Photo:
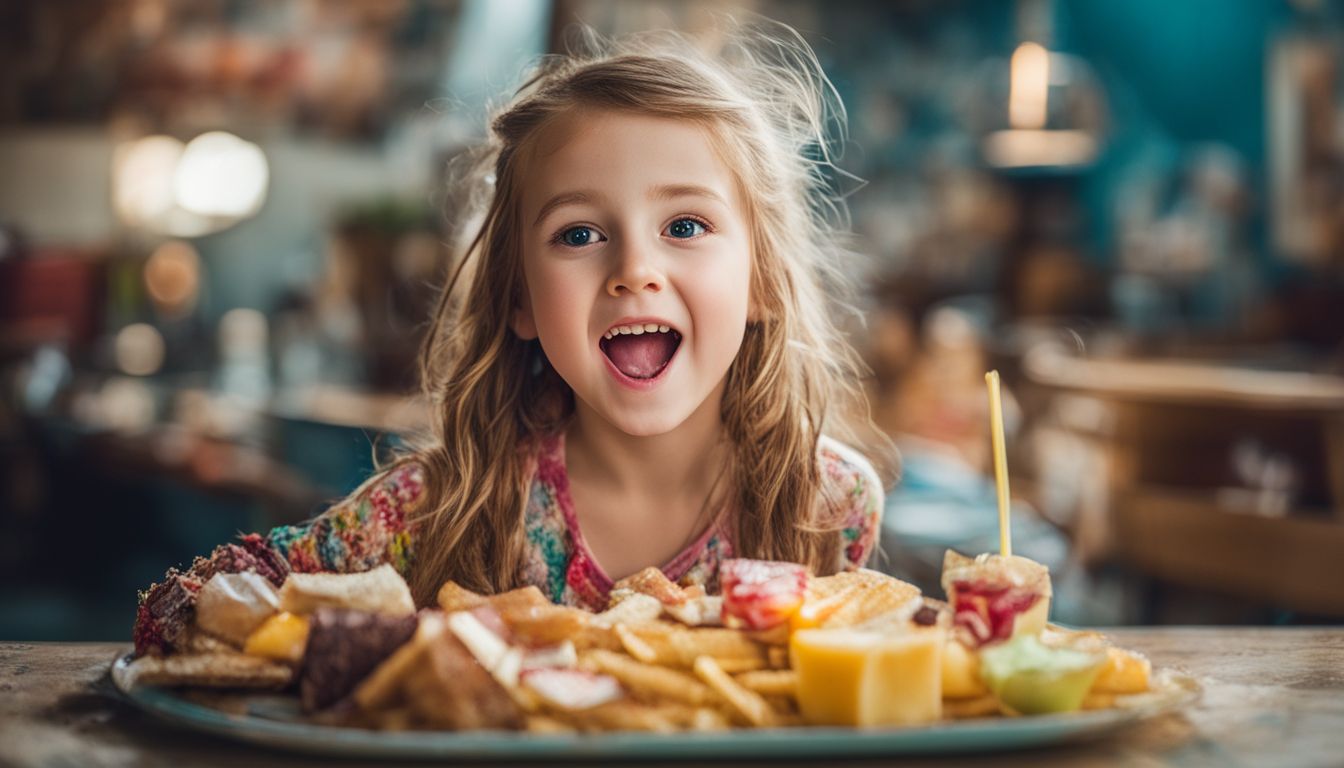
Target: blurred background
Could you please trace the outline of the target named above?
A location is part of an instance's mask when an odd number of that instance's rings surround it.
[[[489,107],[536,55],[561,49],[575,20],[612,35],[650,28],[678,28],[713,48],[724,11],[751,11],[794,25],[815,48],[849,110],[851,133],[840,165],[866,181],[847,190],[861,257],[851,264],[866,321],[850,330],[874,372],[869,388],[877,421],[903,451],[903,481],[889,493],[881,566],[936,593],[942,550],[989,551],[998,545],[983,372],[1004,373],[1016,550],[1052,567],[1058,621],[1082,623],[1332,623],[1344,620],[1344,3],[1325,0],[977,0],[682,2],[594,0],[85,0],[3,4],[0,22],[0,639],[115,639],[128,637],[136,590],[235,534],[315,515],[370,473],[375,453],[426,422],[416,391],[415,352],[447,263],[444,164],[482,136]]]

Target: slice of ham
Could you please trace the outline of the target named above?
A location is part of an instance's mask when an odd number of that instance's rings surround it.
[[[619,683],[610,676],[573,669],[546,668],[525,671],[522,675],[522,683],[552,705],[568,711],[579,711],[588,709],[620,699],[625,695]]]
[[[952,598],[955,624],[967,628],[979,645],[1004,640],[1012,635],[1015,617],[1030,609],[1042,596],[1032,589],[989,583],[955,582]]]

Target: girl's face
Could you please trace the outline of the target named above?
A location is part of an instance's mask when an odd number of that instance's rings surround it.
[[[512,327],[521,338],[538,338],[551,364],[575,392],[581,417],[587,411],[630,436],[648,436],[669,433],[709,400],[717,415],[722,382],[741,345],[748,316],[751,248],[747,219],[737,187],[705,128],[688,121],[609,111],[577,111],[554,121],[537,137],[527,161],[519,167],[523,190],[520,208],[525,292]]]

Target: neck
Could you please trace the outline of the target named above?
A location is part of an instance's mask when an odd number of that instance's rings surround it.
[[[632,436],[616,428],[580,401],[576,402],[575,418],[566,433],[566,457],[570,476],[581,476],[619,495],[632,494],[657,498],[702,497],[708,492],[718,475],[731,459],[731,451],[720,415],[723,381],[685,421],[669,432],[650,436]]]

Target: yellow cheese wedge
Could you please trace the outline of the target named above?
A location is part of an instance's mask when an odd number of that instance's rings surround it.
[[[297,663],[303,658],[309,631],[309,624],[307,618],[286,612],[279,612],[263,622],[246,640],[243,652],[247,654],[286,662]]]
[[[798,699],[800,711],[806,721],[815,725],[882,726],[929,723],[942,717],[942,653],[945,643],[945,630],[937,626],[900,632],[872,632],[850,629],[802,629],[792,635],[790,646],[791,662],[798,675]]]
[[[1151,664],[1147,658],[1139,654],[1110,646],[1107,650],[1106,661],[1091,688],[1092,693],[1129,694],[1146,692],[1150,687]]]
[[[1050,595],[1045,595],[1034,603],[1032,607],[1014,617],[1014,622],[1011,637],[1017,637],[1023,635],[1039,635],[1045,628],[1047,624],[1050,601]]]
[[[942,663],[942,698],[947,699],[969,699],[983,696],[989,692],[980,676],[978,655],[954,638],[949,637],[943,650]]]

